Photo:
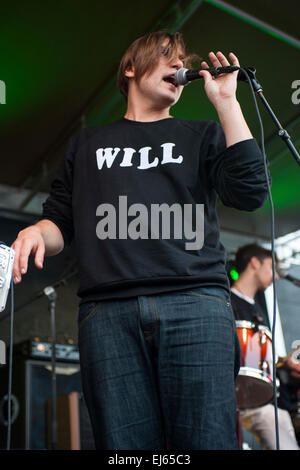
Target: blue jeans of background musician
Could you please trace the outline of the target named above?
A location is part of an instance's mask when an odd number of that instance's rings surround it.
[[[236,449],[236,408],[234,379],[239,367],[239,348],[229,294],[222,288],[201,287],[177,292],[134,297],[128,299],[83,303],[79,310],[79,343],[82,380],[84,394],[91,420],[97,448],[111,450],[151,450],[166,449],[166,442],[169,449],[177,450],[210,449]]]

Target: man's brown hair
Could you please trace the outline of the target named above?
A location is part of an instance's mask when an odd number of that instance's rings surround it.
[[[185,67],[189,68],[194,60],[199,59],[197,55],[193,54],[188,54],[181,33],[177,32],[172,34],[164,30],[149,33],[137,39],[128,47],[121,60],[118,72],[118,87],[127,101],[128,93],[128,87],[129,79],[125,74],[126,70],[134,68],[135,78],[137,82],[146,74],[150,74],[155,68],[161,56],[164,55],[171,62],[179,55],[182,60]],[[168,43],[165,46],[164,44],[167,39]]]
[[[240,274],[246,269],[252,257],[256,257],[261,263],[267,258],[272,258],[272,251],[264,248],[260,245],[253,243],[255,244],[250,244],[240,247],[236,253],[234,264],[235,267]],[[275,267],[278,260],[277,256],[275,252]]]

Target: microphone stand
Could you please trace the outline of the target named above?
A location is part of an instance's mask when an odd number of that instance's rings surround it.
[[[19,312],[17,311],[21,310],[28,305],[42,297],[43,297],[44,293],[44,289],[42,289],[42,290],[36,293],[22,304],[15,307],[14,312]],[[52,286],[54,288],[59,287],[62,285],[67,285],[67,281],[79,273],[75,270],[70,273],[63,278],[53,283]],[[5,318],[9,316],[9,313],[4,311],[0,316],[0,321],[4,320]]]
[[[51,320],[51,328],[52,350],[52,359],[51,380],[52,396],[51,419],[51,449],[56,451],[57,447],[57,427],[56,404],[56,366],[55,362],[56,360],[55,349],[56,343],[55,316],[55,308],[57,295],[56,292],[52,286],[44,288],[44,294],[48,297],[49,303],[49,308]]]
[[[285,129],[283,128],[263,94],[263,90],[255,75],[256,70],[253,68],[244,68],[246,69],[241,69],[242,73],[239,80],[247,81],[252,87],[253,94],[255,91],[261,99],[265,107],[269,113],[278,130],[278,136],[285,142],[297,163],[300,167],[300,157],[296,149],[292,143],[289,135]],[[274,342],[272,342],[273,368],[273,382],[274,398],[275,420],[276,450],[279,450],[279,429],[278,425],[277,402],[276,375],[275,353]],[[273,209],[272,212],[272,251],[274,247],[274,232]],[[275,318],[276,304],[274,300],[274,317],[273,328],[275,337]],[[275,279],[275,269],[274,267],[275,263],[272,255],[273,278]],[[275,283],[273,283],[274,295],[275,300]],[[257,113],[259,114],[258,108]],[[266,166],[265,169],[267,172]]]
[[[78,270],[73,268],[71,272],[59,280],[55,282],[49,287],[47,287],[36,293],[29,299],[22,304],[13,309],[14,313],[22,309],[28,305],[42,297],[44,295],[48,296],[49,304],[49,309],[51,318],[52,342],[52,373],[51,377],[52,393],[52,408],[51,412],[52,416],[52,429],[51,444],[52,450],[55,450],[57,446],[57,430],[56,407],[56,365],[55,367],[56,360],[55,339],[56,335],[55,328],[55,308],[57,295],[54,289],[59,287],[62,285],[67,285],[67,281],[73,277],[78,274]],[[7,317],[10,313],[4,312],[0,317],[0,322]]]
[[[258,94],[274,122],[278,130],[278,136],[285,142],[296,161],[300,167],[300,157],[298,152],[291,141],[290,137],[287,131],[283,128],[265,97],[264,98],[262,87],[257,80],[255,75],[256,71],[254,68],[251,67],[240,70],[246,71],[250,79],[253,86],[254,91]],[[247,81],[246,76],[245,78],[240,78],[244,81]],[[245,76],[245,72],[243,75]]]

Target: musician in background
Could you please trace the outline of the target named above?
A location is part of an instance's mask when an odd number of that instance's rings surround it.
[[[257,325],[261,325],[268,326],[268,320],[263,310],[255,300],[255,296],[259,291],[263,291],[272,284],[273,280],[272,263],[272,252],[256,244],[249,244],[238,249],[235,259],[235,267],[239,274],[239,278],[231,285],[231,301],[232,307],[236,320],[242,320],[249,321]],[[274,407],[273,402],[260,407],[240,411],[241,420],[244,427],[257,439],[264,450],[276,450],[276,443],[275,424]],[[299,450],[292,421],[288,410],[281,408],[281,404],[278,401],[278,418],[279,444],[280,450]],[[292,359],[286,360],[285,367],[289,371],[293,377],[300,377],[300,365]],[[278,279],[278,275],[276,271],[276,279]]]

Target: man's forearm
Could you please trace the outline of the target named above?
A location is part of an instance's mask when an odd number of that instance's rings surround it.
[[[227,147],[239,142],[245,140],[253,138],[253,137],[243,115],[240,105],[238,101],[234,99],[226,101],[217,106],[217,110],[219,118],[221,124],[225,135]]]
[[[45,246],[45,256],[53,256],[59,253],[63,250],[64,246],[64,241],[60,230],[54,223],[47,219],[43,219],[33,226],[34,227],[39,230],[44,240]]]

